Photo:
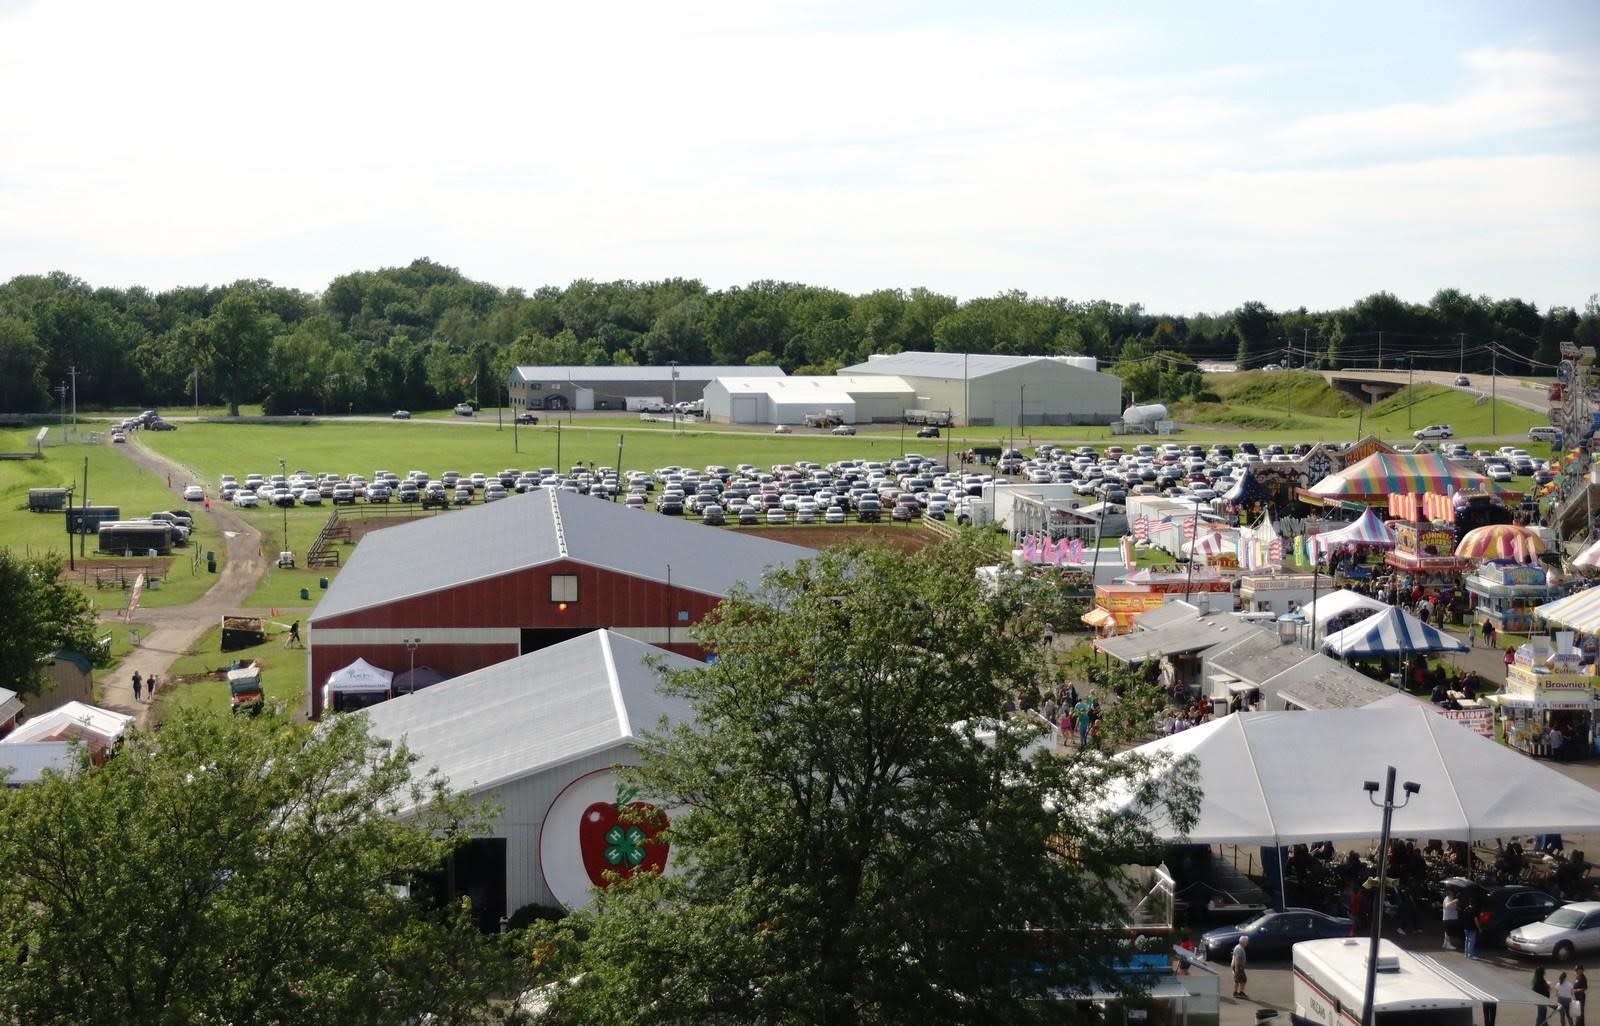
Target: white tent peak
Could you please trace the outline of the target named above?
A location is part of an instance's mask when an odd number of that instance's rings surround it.
[[[1192,755],[1198,764],[1191,773],[1202,789],[1201,812],[1186,838],[1190,843],[1280,845],[1324,840],[1363,840],[1378,836],[1382,813],[1370,803],[1362,782],[1383,779],[1386,766],[1395,765],[1399,780],[1417,782],[1422,790],[1394,815],[1393,832],[1398,837],[1468,840],[1524,834],[1600,832],[1600,793],[1489,740],[1418,703],[1413,707],[1233,714],[1135,749],[1135,754],[1160,759]],[[1126,796],[1112,806],[1129,804]]]

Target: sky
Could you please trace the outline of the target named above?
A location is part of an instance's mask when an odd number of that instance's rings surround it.
[[[965,299],[1006,291],[1130,303],[1163,313],[1223,312],[1253,298],[1276,308],[1335,309],[1379,290],[1424,303],[1440,288],[1581,308],[1600,285],[1600,8],[1591,0],[1536,2],[975,3],[850,0],[682,0],[674,3],[276,2],[272,5],[118,0],[0,0],[0,279],[61,269],[98,285],[168,288],[257,277],[319,293],[335,275],[430,258],[502,287],[562,286],[573,280],[698,278],[714,289],[771,278],[859,291],[923,286]]]

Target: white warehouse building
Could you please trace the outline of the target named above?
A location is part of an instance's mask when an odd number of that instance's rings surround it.
[[[857,380],[862,376],[881,375],[908,385],[915,398],[909,408],[949,412],[955,422],[972,425],[1065,424],[1108,424],[1122,415],[1122,379],[1096,370],[1094,357],[1060,356],[1029,357],[916,351],[870,357],[866,362],[844,368],[839,375]]]
[[[906,410],[917,405],[916,391],[910,384],[893,375],[841,375],[835,376],[743,377],[718,377],[705,386],[705,415],[710,422],[736,424],[804,424],[806,416],[830,416],[846,424],[899,421]]]

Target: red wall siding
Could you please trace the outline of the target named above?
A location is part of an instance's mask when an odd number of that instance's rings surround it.
[[[402,599],[377,607],[313,621],[316,628],[490,627],[665,627],[676,611],[687,611],[689,618],[676,624],[695,623],[719,603],[720,598],[668,586],[663,582],[632,577],[572,562],[560,562],[465,584],[426,595]],[[549,600],[549,577],[561,574],[576,574],[579,579],[579,602],[569,604],[564,612]]]
[[[643,627],[685,629],[701,619],[720,602],[719,598],[572,562],[560,562],[465,584],[427,595],[401,599],[383,606],[313,621],[316,629],[541,628],[590,629]],[[314,629],[311,633],[312,716],[321,714],[322,686],[329,674],[359,658],[400,674],[413,662],[404,645],[317,644]],[[451,677],[519,656],[519,644],[474,644],[422,644],[415,651],[415,666],[430,666]],[[568,604],[564,611],[549,600],[549,577],[561,574],[577,574],[579,601]],[[676,643],[664,647],[699,660],[705,652],[694,643]],[[683,621],[676,618],[680,610],[688,615]]]

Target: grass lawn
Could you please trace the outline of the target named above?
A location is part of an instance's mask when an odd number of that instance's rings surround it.
[[[169,682],[158,705],[158,712],[171,704],[226,712],[230,705],[229,691],[221,674],[235,661],[253,659],[263,665],[262,682],[269,701],[282,699],[293,712],[304,708],[307,676],[307,659],[305,649],[284,649],[281,630],[269,624],[269,639],[259,646],[226,653],[220,651],[221,625],[204,634],[190,652],[175,662],[167,678]]]
[[[125,518],[141,517],[157,510],[190,507],[164,487],[164,482],[148,475],[109,444],[48,446],[44,460],[0,461],[0,546],[24,553],[53,553],[67,559],[67,542],[62,513],[28,513],[26,506],[28,488],[74,486],[73,504],[82,502],[84,461],[88,460],[89,504],[119,506]],[[190,602],[209,588],[216,578],[205,571],[204,551],[217,551],[219,573],[225,558],[221,534],[203,514],[195,515],[195,533],[187,546],[176,550],[169,562],[169,569],[158,590],[146,590],[140,604],[150,606],[166,606]],[[118,589],[101,589],[85,588],[99,609],[117,609],[126,603],[127,595]],[[107,558],[94,553],[95,538],[81,538],[84,558]],[[202,558],[196,571],[193,556],[198,551]]]

